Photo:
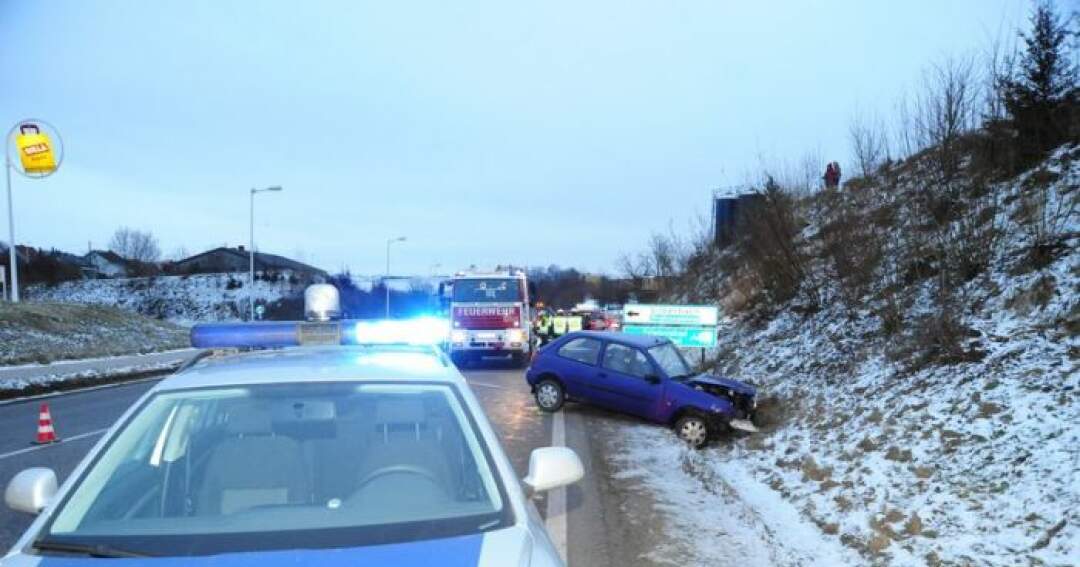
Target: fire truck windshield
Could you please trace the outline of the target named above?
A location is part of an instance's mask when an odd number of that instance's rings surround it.
[[[467,279],[455,280],[453,288],[453,302],[522,302],[522,292],[519,280],[507,278],[505,279]]]

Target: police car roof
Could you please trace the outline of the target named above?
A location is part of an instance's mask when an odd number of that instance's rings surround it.
[[[332,381],[431,381],[463,383],[463,379],[453,366],[432,347],[387,345],[361,346],[294,347],[207,358],[161,382],[158,390],[171,390],[215,386]]]
[[[577,337],[581,336],[595,338],[640,348],[648,348],[671,342],[665,338],[648,335],[641,335],[600,331],[574,331],[566,335],[566,337]]]

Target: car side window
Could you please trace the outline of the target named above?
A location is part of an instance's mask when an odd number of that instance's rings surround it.
[[[602,366],[606,369],[628,375],[643,378],[654,373],[652,365],[646,356],[638,349],[619,344],[611,343],[607,347],[604,353]]]
[[[601,342],[596,339],[582,337],[573,339],[564,344],[557,352],[559,356],[587,364],[592,365],[596,365],[598,360],[601,347]]]

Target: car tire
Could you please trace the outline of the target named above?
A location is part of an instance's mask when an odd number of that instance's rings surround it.
[[[702,415],[695,413],[686,413],[677,420],[674,426],[674,430],[679,439],[685,442],[692,448],[699,449],[705,446],[711,437],[712,430],[708,421]]]
[[[562,385],[558,381],[549,378],[540,381],[535,388],[534,395],[536,403],[541,410],[550,413],[558,411],[565,404],[565,391]]]

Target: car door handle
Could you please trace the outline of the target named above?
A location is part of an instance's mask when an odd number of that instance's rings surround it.
[[[604,372],[598,372],[598,377],[605,378],[607,377],[607,374]]]

